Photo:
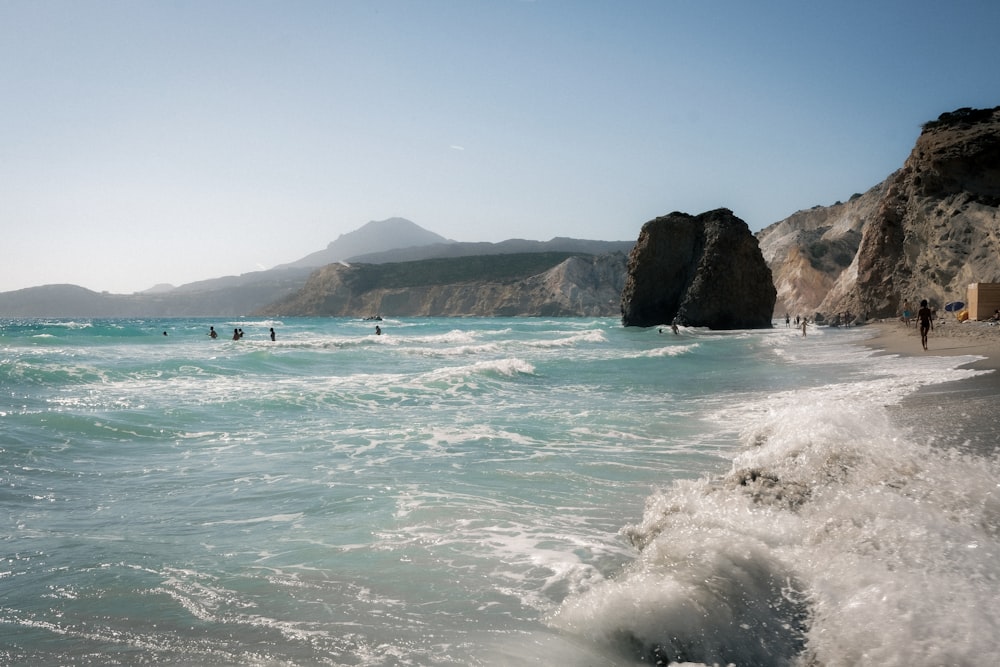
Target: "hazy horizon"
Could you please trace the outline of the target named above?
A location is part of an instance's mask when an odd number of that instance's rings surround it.
[[[9,102],[0,112],[0,196],[7,261],[0,264],[0,292],[59,282],[124,294],[270,268],[300,259],[370,221],[399,216],[455,241],[546,240],[558,236],[605,240],[634,240],[643,222],[676,210],[694,214],[726,206],[756,231],[801,209],[834,203],[875,186],[903,164],[925,122],[959,107],[997,107],[1000,72],[995,66],[995,26],[1000,24],[1000,4],[979,2],[849,2],[812,6],[788,1],[751,3],[501,1],[485,3],[367,1],[274,3],[251,1],[136,3],[13,0],[0,5],[0,83]]]

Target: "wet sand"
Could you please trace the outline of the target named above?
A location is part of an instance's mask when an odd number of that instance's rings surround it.
[[[981,322],[960,323],[952,318],[936,322],[928,337],[928,351],[923,351],[920,341],[919,331],[913,323],[908,327],[899,322],[882,322],[871,325],[876,334],[863,344],[882,352],[901,356],[936,355],[947,356],[972,355],[983,358],[962,367],[990,372],[966,379],[922,388],[893,409],[895,419],[903,426],[914,429],[917,434],[925,434],[928,440],[939,446],[950,447],[990,456],[1000,454],[1000,326]]]
[[[989,324],[985,322],[971,322],[961,323],[956,320],[938,320],[928,337],[928,350],[924,351],[921,346],[918,328],[913,323],[908,327],[899,322],[882,322],[869,325],[879,332],[874,338],[867,340],[864,344],[887,353],[902,355],[914,355],[927,354],[947,356],[964,355],[979,355],[987,358],[969,366],[969,368],[1000,370],[1000,326]]]

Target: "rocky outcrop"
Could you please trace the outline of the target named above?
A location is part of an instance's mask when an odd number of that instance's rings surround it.
[[[332,264],[314,272],[301,290],[289,298],[260,310],[259,315],[360,317],[378,314],[395,317],[430,316],[610,316],[616,314],[624,281],[626,258],[622,252],[607,255],[569,257],[541,273],[520,277],[489,277],[489,268],[482,269],[483,280],[461,279],[446,281],[439,279],[442,271],[457,275],[461,266],[473,261],[488,261],[490,265],[513,260],[516,256],[433,260],[435,268],[433,272],[416,267],[416,262],[397,265],[358,265]],[[381,276],[397,267],[410,278],[413,284],[392,284]]]
[[[758,243],[744,222],[727,209],[719,209],[696,216],[678,212],[649,221],[643,225],[637,242],[629,256],[626,279],[621,301],[622,323],[626,326],[651,326],[672,322],[676,316],[680,324],[717,329],[770,328],[776,297],[771,272],[764,260]]]

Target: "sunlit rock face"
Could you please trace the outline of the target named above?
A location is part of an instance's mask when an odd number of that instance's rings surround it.
[[[903,168],[891,176],[875,216],[865,225],[857,259],[856,288],[837,301],[829,299],[822,306],[831,309],[851,307],[874,316],[894,316],[903,300],[915,302],[925,298],[938,307],[951,300],[964,300],[970,282],[1000,282],[1000,107],[989,110],[965,109],[942,115],[938,120],[926,124]]]
[[[813,317],[829,294],[843,294],[853,288],[857,273],[855,260],[861,239],[863,225],[872,218],[880,202],[885,186],[883,182],[863,194],[855,194],[847,202],[838,202],[831,206],[817,206],[797,212],[757,233],[762,253],[771,270],[777,293],[775,312],[776,317],[795,316]]]
[[[852,313],[863,318],[898,316],[903,302],[918,303],[923,298],[939,309],[949,301],[965,301],[969,283],[1000,281],[1000,107],[989,109],[958,109],[925,124],[905,164],[882,183],[844,203],[801,211],[758,232],[759,244],[772,271],[778,293],[777,314]]]

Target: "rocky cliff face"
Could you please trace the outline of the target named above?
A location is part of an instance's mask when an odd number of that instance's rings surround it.
[[[316,270],[298,293],[287,299],[259,311],[262,315],[331,316],[359,317],[380,314],[396,317],[413,316],[608,316],[616,314],[624,281],[626,258],[622,252],[607,255],[571,257],[543,273],[515,280],[489,280],[396,287],[371,286],[357,266],[334,264]]]
[[[800,212],[757,233],[761,247],[773,273],[780,298],[777,313],[801,314],[849,312],[870,317],[895,317],[905,299],[914,304],[925,298],[938,308],[950,300],[965,300],[969,283],[1000,281],[1000,107],[982,110],[964,109],[941,115],[938,120],[926,124],[904,166],[881,184],[843,204]]]
[[[677,212],[650,221],[643,225],[637,242],[629,256],[626,280],[621,302],[622,323],[626,326],[652,326],[671,322],[676,316],[682,324],[717,329],[760,328],[770,327],[776,295],[771,273],[761,253],[758,243],[744,222],[727,209],[719,209],[694,216]]]
[[[839,280],[852,285],[856,272],[855,260],[865,222],[873,216],[884,191],[883,183],[862,194],[857,194],[847,202],[828,207],[819,206],[799,212],[758,232],[761,251],[772,272],[777,294],[775,314],[780,317],[786,314],[813,317],[829,294],[836,289]]]
[[[895,316],[903,300],[917,302],[924,297],[940,308],[948,300],[965,300],[968,283],[1000,282],[1000,107],[990,110],[960,110],[926,125],[902,169],[887,179],[885,191],[874,216],[865,227],[857,257],[857,277],[854,289],[841,296],[832,293],[820,307],[828,311],[850,309],[875,316]]]

